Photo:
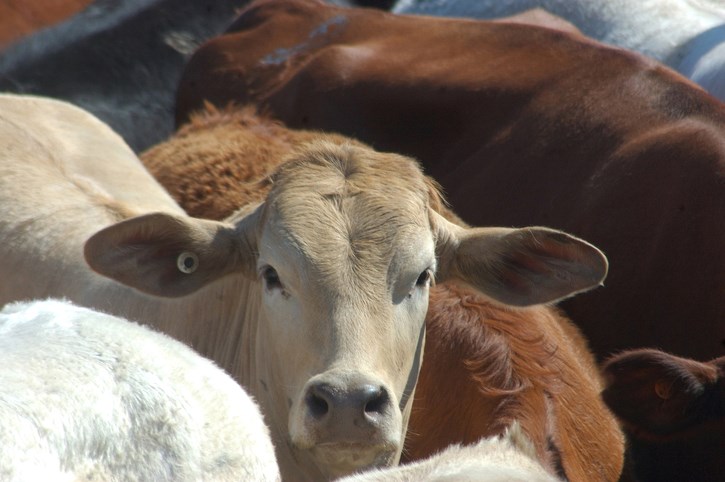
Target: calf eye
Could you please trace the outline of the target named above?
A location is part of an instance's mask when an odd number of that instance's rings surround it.
[[[277,272],[272,266],[267,266],[262,269],[262,277],[268,290],[279,289],[283,288],[281,281]]]
[[[432,273],[430,269],[425,269],[419,276],[416,282],[416,286],[418,287],[422,287],[427,285],[431,282],[432,278]]]

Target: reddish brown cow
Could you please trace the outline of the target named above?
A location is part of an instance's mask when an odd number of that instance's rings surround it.
[[[725,356],[706,363],[677,357],[657,350],[643,349],[626,352],[612,357],[603,365],[608,387],[603,391],[604,400],[623,423],[629,437],[631,450],[636,461],[635,473],[642,480],[678,480],[721,481],[725,472]]]
[[[599,358],[628,347],[657,346],[683,356],[706,359],[722,355],[725,336],[725,257],[720,255],[725,244],[725,107],[686,79],[646,58],[560,31],[508,23],[403,16],[363,9],[342,9],[312,1],[258,1],[243,12],[227,34],[204,44],[187,65],[177,96],[177,120],[182,121],[206,99],[219,106],[232,101],[258,104],[291,127],[330,130],[354,137],[379,149],[404,153],[420,160],[428,173],[440,182],[458,215],[475,225],[547,225],[574,233],[599,245],[610,258],[611,270],[605,288],[561,305],[582,328]]]
[[[91,0],[3,0],[0,4],[0,50],[12,42],[39,29],[55,24],[67,18],[81,10],[93,1]]]
[[[525,309],[514,309],[497,306],[469,289],[441,284],[431,290],[424,357],[414,401],[404,459],[410,461],[426,457],[453,443],[472,443],[483,437],[501,433],[514,420],[519,420],[524,431],[532,440],[542,463],[552,471],[574,481],[616,480],[622,468],[623,441],[619,428],[599,397],[601,385],[594,360],[578,330],[553,308],[542,306]],[[212,112],[199,117],[179,131],[174,138],[147,151],[141,158],[147,167],[189,214],[212,219],[224,218],[236,207],[262,198],[268,187],[265,175],[297,147],[319,135],[310,131],[295,131],[256,116],[251,109],[238,111]]]

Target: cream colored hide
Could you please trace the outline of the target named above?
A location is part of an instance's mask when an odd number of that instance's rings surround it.
[[[279,480],[279,472],[268,430],[255,403],[227,374],[180,342],[123,319],[55,300],[8,304],[0,314],[0,481],[204,481],[248,481],[271,482]]]
[[[445,450],[424,460],[398,467],[373,470],[341,479],[337,482],[555,482],[559,480],[547,472],[545,468],[538,462],[533,445],[523,432],[518,422],[514,422],[503,435],[482,439],[478,443],[466,446],[452,445]]]
[[[243,207],[223,223],[191,218],[179,212],[155,182],[137,180],[132,188],[145,198],[145,206],[128,201],[113,178],[66,159],[54,156],[51,142],[60,142],[58,130],[25,123],[24,110],[41,109],[50,101],[37,101],[16,113],[4,107],[30,101],[4,96],[0,115],[26,133],[23,143],[4,129],[2,142],[15,145],[0,161],[0,203],[14,208],[0,213],[0,251],[5,259],[0,294],[8,300],[30,295],[58,295],[149,323],[186,342],[233,374],[259,402],[271,431],[284,481],[325,480],[367,468],[395,465],[400,455],[421,358],[429,285],[433,277],[467,283],[501,302],[521,306],[550,302],[599,285],[607,272],[606,258],[596,248],[567,234],[543,228],[507,229],[467,229],[447,222],[433,209],[438,197],[416,163],[404,157],[376,152],[357,144],[331,142],[323,136],[298,151],[270,177],[272,188],[263,204]],[[146,175],[134,157],[114,158],[131,177]],[[101,128],[89,120],[73,127],[91,137],[99,135]],[[103,188],[90,190],[72,180],[78,175],[92,177]],[[93,148],[103,166],[108,152],[121,147],[109,138],[106,148]],[[94,270],[119,282],[94,277],[78,257],[88,237],[84,257]],[[111,193],[105,201],[98,196],[99,189]],[[149,213],[156,199],[161,212]],[[85,150],[82,142],[74,155]]]

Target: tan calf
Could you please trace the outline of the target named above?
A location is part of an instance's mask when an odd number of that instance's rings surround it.
[[[622,466],[623,440],[617,423],[599,398],[601,385],[594,361],[577,329],[555,309],[543,306],[514,310],[492,302],[473,290],[445,282],[431,288],[424,359],[414,401],[403,460],[412,461],[430,456],[453,443],[473,443],[481,438],[501,433],[513,420],[519,420],[524,431],[532,440],[539,458],[549,469],[573,480],[616,480]],[[293,130],[256,115],[252,109],[219,111],[211,108],[208,112],[198,115],[171,140],[144,153],[141,160],[190,214],[219,219],[229,214],[234,206],[262,199],[270,185],[263,177],[293,151],[321,134],[310,131]]]

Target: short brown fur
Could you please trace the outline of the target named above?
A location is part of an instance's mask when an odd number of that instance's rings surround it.
[[[0,50],[23,37],[31,34],[37,30],[57,24],[83,9],[93,1],[91,0],[4,0],[0,5]]]

